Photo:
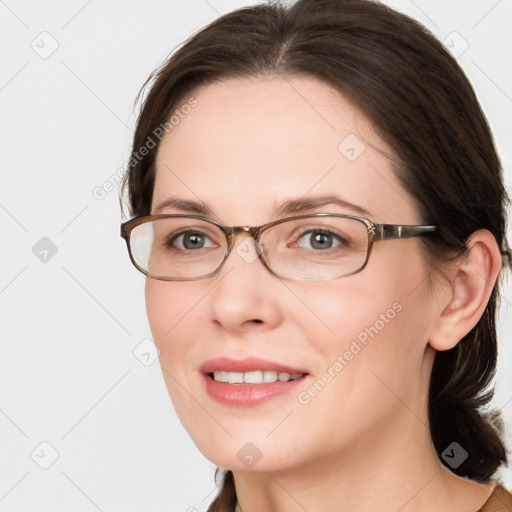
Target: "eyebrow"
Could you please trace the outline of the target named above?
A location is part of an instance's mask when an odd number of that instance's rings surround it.
[[[373,213],[359,206],[349,202],[333,194],[329,194],[307,197],[309,198],[304,197],[287,201],[275,209],[277,215],[284,215],[300,213],[311,210],[317,209],[322,206],[333,205],[346,209],[363,216],[373,217]]]
[[[374,216],[372,212],[332,194],[329,194],[289,200],[274,208],[275,215],[278,216],[297,214],[317,209],[324,206],[333,205],[349,210],[359,215],[370,217]],[[212,215],[212,211],[204,202],[182,199],[175,197],[170,197],[157,205],[152,214],[156,215],[167,209],[173,209],[182,211],[187,213],[208,216]]]
[[[154,210],[153,214],[155,215],[159,214],[164,210],[169,209],[173,209],[183,211],[189,213],[203,215],[211,215],[212,211],[205,203],[192,200],[187,200],[174,197],[171,197],[158,204]]]

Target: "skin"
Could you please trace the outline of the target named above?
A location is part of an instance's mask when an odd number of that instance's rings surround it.
[[[484,485],[455,476],[438,461],[430,436],[427,411],[428,386],[435,350],[449,350],[476,324],[484,309],[502,263],[496,243],[490,232],[481,229],[470,238],[468,256],[456,262],[431,284],[427,277],[425,256],[419,239],[375,242],[368,265],[362,272],[336,280],[313,282],[283,280],[271,274],[258,259],[249,263],[233,251],[218,276],[184,283],[146,279],[147,312],[168,390],[180,419],[202,453],[215,464],[234,471],[238,499],[243,511],[383,511],[420,512],[429,510],[473,512],[485,502],[495,484]],[[374,223],[421,224],[413,198],[402,189],[392,169],[391,152],[374,130],[370,121],[341,94],[313,77],[266,77],[220,81],[193,92],[199,105],[164,137],[158,152],[152,209],[170,197],[203,202],[212,210],[210,217],[228,225],[260,225],[278,218],[274,210],[286,200],[336,193],[339,197],[369,211]],[[238,408],[217,403],[206,394],[198,367],[205,361],[219,355],[239,359],[253,355],[308,370],[310,374],[300,389],[305,391],[347,350],[354,339],[397,302],[402,308],[324,389],[303,406],[293,392],[251,408]],[[351,162],[337,147],[351,133],[367,147],[358,158]],[[250,441],[262,455],[250,469],[236,455]],[[324,204],[306,212],[355,213],[350,208]],[[164,213],[188,213],[170,207]],[[246,240],[242,233],[236,244]]]

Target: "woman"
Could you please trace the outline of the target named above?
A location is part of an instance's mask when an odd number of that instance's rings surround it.
[[[496,421],[478,411],[493,395],[488,389],[496,366],[496,312],[499,274],[512,258],[505,236],[505,198],[500,165],[485,117],[464,74],[442,45],[419,24],[383,5],[367,0],[300,0],[291,6],[261,5],[227,14],[189,39],[154,75],[137,124],[127,182],[132,219],[121,227],[134,265],[145,274],[147,311],[167,387],[181,421],[203,454],[219,466],[221,488],[209,511],[445,511],[510,510],[512,497],[492,476],[507,459]]]

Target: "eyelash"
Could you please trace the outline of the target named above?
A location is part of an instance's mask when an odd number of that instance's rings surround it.
[[[347,238],[342,236],[338,233],[324,227],[319,227],[317,228],[304,228],[293,237],[294,241],[293,244],[297,244],[304,236],[318,234],[329,236],[336,240],[339,245],[348,245],[348,241]],[[196,229],[188,229],[186,230],[182,230],[169,236],[167,236],[164,243],[165,247],[172,249],[187,250],[186,248],[179,248],[175,246],[176,242],[180,237],[184,237],[189,234],[192,235],[197,235],[212,243],[212,238],[206,233]]]

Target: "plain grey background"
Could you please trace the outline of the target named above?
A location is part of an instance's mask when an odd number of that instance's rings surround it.
[[[0,277],[0,511],[203,511],[214,496],[213,465],[198,452],[174,413],[155,355],[145,312],[143,276],[132,267],[118,229],[121,219],[116,181],[127,159],[135,116],[132,107],[136,94],[151,71],[183,40],[222,13],[253,3],[240,0],[211,0],[124,2],[111,0],[31,1],[0,0],[0,153],[2,161],[0,196],[1,262]],[[512,0],[387,0],[388,4],[412,15],[448,43],[469,76],[491,124],[506,173],[507,187],[512,190],[512,73],[510,63],[512,48]],[[511,447],[512,411],[511,287],[508,283],[500,315],[500,361],[494,405],[503,409]],[[502,472],[505,483],[512,487],[512,471]]]

